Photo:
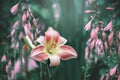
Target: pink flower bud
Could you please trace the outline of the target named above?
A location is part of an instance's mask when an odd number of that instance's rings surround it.
[[[108,37],[108,42],[111,47],[112,45],[113,37],[114,35],[113,30]]]
[[[106,38],[106,34],[103,30],[102,35],[103,40],[107,39]]]
[[[13,42],[10,47],[10,48],[14,49],[15,48],[15,44]]]
[[[10,34],[12,36],[14,36],[15,32],[15,29],[13,29]]]
[[[117,64],[114,68],[110,69],[110,75],[112,75],[116,74],[117,68],[118,65]]]
[[[24,12],[22,16],[22,23],[24,24],[26,22],[27,18],[26,12]]]
[[[120,45],[118,48],[118,52],[120,55]]]
[[[111,30],[112,30],[112,21],[110,21],[104,29],[104,31]]]
[[[33,22],[35,28],[38,28],[38,23],[36,19],[34,19]]]
[[[91,28],[91,24],[93,19],[92,19],[84,26],[86,27],[84,27],[86,31],[90,30]]]
[[[13,25],[12,28],[15,29],[16,29],[17,26],[18,28],[19,22],[20,21],[16,21]]]
[[[101,53],[101,51],[99,47],[96,47],[95,49],[95,53],[99,56]]]
[[[104,80],[109,80],[109,74],[106,74],[106,79]]]
[[[14,43],[15,42],[15,38],[13,37],[12,36],[11,43]]]
[[[111,7],[107,7],[104,9],[109,10],[113,10],[115,9]]]
[[[16,74],[19,72],[20,72],[20,59],[18,59],[15,64],[14,67],[13,71],[15,75]]]
[[[108,48],[108,46],[107,42],[104,42],[104,45],[106,51]]]
[[[19,35],[19,39],[20,41],[23,37],[23,32],[20,32]]]
[[[17,42],[16,45],[16,49],[20,48],[19,47],[19,42]]]
[[[18,11],[18,9],[19,3],[16,4],[12,7],[10,11],[12,14],[16,14]]]
[[[6,56],[5,53],[2,57],[1,62],[5,62],[7,59],[6,60]]]
[[[10,60],[8,63],[8,65],[7,63],[5,70],[7,74],[12,63],[11,62]]]
[[[89,48],[87,46],[85,49],[85,58],[88,59],[89,52]]]
[[[103,74],[100,78],[100,80],[104,80],[104,76]]]
[[[118,33],[118,38],[120,41],[120,30]]]
[[[38,66],[36,62],[32,59],[29,59],[28,62],[28,71],[30,71],[36,68],[38,68]]]
[[[94,47],[96,41],[95,40],[91,40],[93,41],[90,43],[90,49],[92,50]]]
[[[26,35],[29,35],[30,34],[30,30],[31,24],[29,23],[27,23],[23,25],[24,29]]]
[[[119,73],[118,80],[120,80],[120,75]]]
[[[90,13],[97,12],[95,10],[87,10],[83,13]]]
[[[95,27],[97,28],[93,28],[90,34],[91,39],[96,38],[98,34],[99,28],[100,27]]]

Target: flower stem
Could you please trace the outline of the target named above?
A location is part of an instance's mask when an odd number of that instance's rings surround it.
[[[35,46],[32,42],[30,38],[27,36],[25,36],[24,39],[25,43],[31,48],[33,48],[31,49],[35,48]]]

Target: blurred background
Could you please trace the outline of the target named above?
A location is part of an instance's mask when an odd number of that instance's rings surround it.
[[[24,79],[23,76],[18,76],[14,79],[16,80],[99,80],[100,76],[99,70],[103,67],[100,60],[98,63],[91,67],[89,71],[91,75],[88,75],[88,79],[85,79],[85,71],[84,67],[86,63],[84,56],[84,51],[86,44],[86,42],[89,37],[89,32],[86,32],[84,28],[85,26],[91,18],[91,16],[97,15],[96,16],[98,17],[93,21],[103,21],[105,26],[109,21],[110,21],[117,12],[119,13],[117,18],[117,22],[116,25],[118,25],[120,21],[119,16],[120,18],[120,1],[118,0],[29,0],[31,10],[33,14],[38,21],[39,25],[43,25],[45,26],[45,30],[50,26],[51,26],[56,30],[64,37],[68,40],[67,45],[73,46],[76,51],[77,51],[78,57],[74,59],[72,59],[65,61],[61,61],[61,64],[57,67],[50,67],[46,68],[46,67],[42,69],[43,73],[44,74],[40,74],[40,68],[38,68],[28,72],[27,73],[28,78]],[[21,49],[16,50],[16,56],[14,56],[14,50],[10,48],[11,44],[11,35],[10,37],[11,28],[13,24],[16,20],[17,19],[14,14],[13,16],[10,12],[11,7],[17,3],[19,1],[15,0],[4,0],[0,1],[0,59],[2,58],[3,54],[6,54],[7,58],[7,60],[11,60],[13,64],[11,65],[14,66],[15,60],[17,60],[19,57],[21,53]],[[8,75],[5,70],[7,68],[5,67],[8,62],[8,61],[4,62],[0,62],[0,80],[7,80]],[[25,43],[23,42],[25,41],[21,40],[22,43],[18,45],[21,46]],[[39,64],[41,63],[37,62],[38,66]],[[42,78],[39,76],[42,75]],[[114,10],[111,9],[114,8]],[[93,11],[90,10],[95,10]]]

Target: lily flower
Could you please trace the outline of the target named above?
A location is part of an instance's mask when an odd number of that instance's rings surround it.
[[[40,43],[40,45],[39,45],[34,48],[33,49],[31,52],[31,57],[36,60],[40,62],[42,62],[48,59],[50,60],[50,66],[56,66],[60,64],[60,59],[65,60],[72,59],[70,58],[75,58],[77,57],[77,53],[76,52],[71,46],[65,45],[64,45],[67,41],[66,39],[61,36],[60,35],[57,31],[50,27],[49,27],[47,31],[45,32],[45,36],[40,36],[36,41]]]

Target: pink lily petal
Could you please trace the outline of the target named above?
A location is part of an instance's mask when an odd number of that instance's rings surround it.
[[[16,74],[20,72],[20,59],[18,59],[15,64],[14,67],[13,72]]]
[[[85,30],[87,31],[91,29],[91,24],[93,19],[91,19],[85,26]]]
[[[117,64],[114,68],[110,69],[110,75],[112,75],[116,74],[117,68],[118,65]]]
[[[112,28],[112,21],[110,21],[104,29],[104,31],[111,30]]]
[[[108,37],[108,42],[110,46],[112,45],[113,37],[114,35],[113,30]]]
[[[42,45],[45,45],[45,37],[44,36],[40,36],[39,39],[38,37],[36,41]]]
[[[60,57],[56,55],[52,56],[49,56],[50,62],[50,66],[58,66],[60,63]]]
[[[38,68],[38,66],[36,62],[32,59],[29,59],[28,62],[28,71],[30,71],[36,68]]]
[[[57,44],[61,46],[65,44],[67,41],[65,38],[60,36],[59,40]]]
[[[60,36],[58,32],[56,31],[51,27],[50,26],[46,32],[45,31],[45,36],[46,42],[54,41],[56,44],[58,41]]]
[[[67,60],[72,58],[76,58],[77,56],[77,54],[75,50],[70,46],[64,45],[65,46],[60,46],[61,50],[61,51],[62,52],[57,55],[63,60]]]
[[[34,48],[31,52],[31,57],[36,60],[41,62],[47,60],[48,59],[48,55],[44,53],[46,52],[42,51],[44,50],[44,46],[38,46]]]
[[[12,14],[16,14],[18,10],[19,3],[15,4],[10,10],[10,11]]]
[[[1,62],[3,62],[7,61],[7,59],[5,53],[2,57]]]

